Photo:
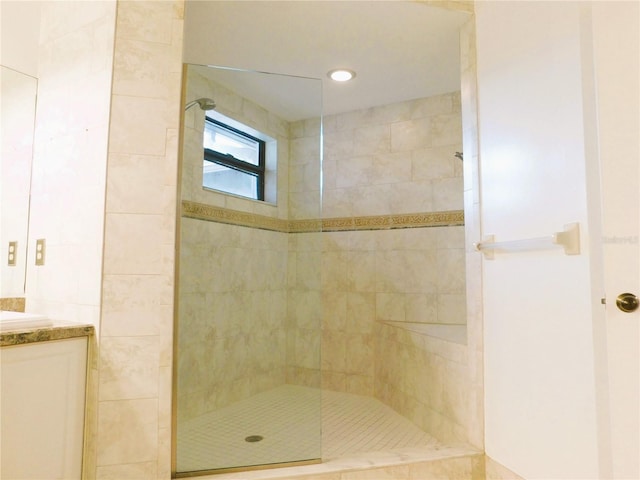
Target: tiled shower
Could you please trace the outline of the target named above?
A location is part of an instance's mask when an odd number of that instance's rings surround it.
[[[171,461],[171,383],[173,326],[174,251],[176,168],[180,124],[180,74],[183,40],[184,1],[166,2],[45,2],[44,23],[51,28],[40,47],[52,64],[41,71],[42,92],[51,91],[51,114],[44,117],[56,124],[42,169],[36,172],[41,189],[67,189],[52,202],[41,201],[33,211],[35,221],[47,219],[47,225],[33,229],[33,236],[57,234],[61,223],[82,235],[52,241],[48,264],[30,277],[28,296],[30,308],[94,324],[99,332],[88,401],[85,471],[90,478],[169,478]],[[290,223],[282,231],[250,228],[232,223],[223,226],[271,237],[285,236],[287,261],[299,255],[295,237],[313,237],[323,265],[316,313],[322,314],[323,337],[358,339],[347,344],[338,342],[336,358],[326,353],[320,381],[341,392],[377,392],[365,362],[382,355],[397,360],[378,365],[373,373],[397,380],[387,401],[419,425],[410,397],[423,394],[410,384],[426,360],[436,362],[429,378],[447,379],[456,386],[466,364],[465,388],[470,388],[468,416],[459,415],[452,429],[476,446],[482,448],[482,350],[478,302],[478,258],[467,255],[468,287],[476,293],[468,301],[468,347],[415,334],[378,321],[377,310],[388,312],[389,323],[401,319],[414,324],[416,310],[428,308],[432,322],[460,315],[459,304],[448,302],[460,292],[431,291],[429,298],[418,298],[413,291],[371,291],[342,260],[359,265],[372,257],[396,266],[406,245],[426,231],[438,237],[427,249],[438,255],[439,232],[462,231],[462,215],[422,215],[432,210],[420,207],[407,217],[389,207],[409,199],[384,199],[382,209],[362,210],[353,202],[366,195],[361,207],[380,205],[386,186],[330,184],[332,169],[343,177],[346,168],[359,166],[357,159],[349,165],[332,165],[327,151],[325,157],[324,219],[332,231],[291,233]],[[477,178],[475,138],[473,34],[471,21],[463,31],[462,54],[463,75],[462,104],[466,108],[464,165],[452,157],[453,167],[465,169],[465,228],[477,232]],[[294,216],[294,208],[273,214],[268,207],[251,206],[249,221],[280,225]],[[59,128],[77,121],[76,115],[58,115],[62,112],[81,112],[90,119],[91,129]],[[247,212],[240,202],[217,203],[215,212]],[[289,364],[286,374],[308,382],[318,379]],[[278,201],[280,207],[305,202],[291,187],[288,196]],[[89,91],[101,114],[96,121],[95,107],[88,110],[79,89]],[[293,165],[288,170],[289,181],[312,173]],[[349,290],[331,291],[328,275],[342,285],[353,283]],[[288,136],[304,136],[304,124],[289,125]],[[442,386],[442,394],[457,400],[465,392]],[[433,411],[448,419],[448,402],[433,405]],[[460,233],[451,233],[455,239],[446,249],[463,248]],[[354,344],[362,354],[353,357],[347,362],[346,352]],[[274,315],[290,314],[282,311],[283,302],[273,301]],[[378,338],[390,339],[385,352],[379,351]],[[73,134],[77,132],[79,149],[68,149]],[[389,229],[393,225],[421,225],[425,228]],[[339,121],[326,124],[326,140]],[[399,377],[394,368],[413,364]],[[93,183],[98,172],[107,173],[107,179]],[[410,478],[402,467],[393,478]],[[446,421],[431,414],[435,428]],[[342,132],[333,139],[340,143],[350,134]],[[365,117],[373,112],[352,112],[351,117]],[[368,319],[363,326],[345,319]],[[222,223],[215,223],[220,234],[226,238]],[[289,339],[284,354],[296,347]],[[372,332],[372,305],[377,319]],[[78,259],[77,251],[85,251],[87,258]],[[367,135],[362,129],[356,135],[361,139]],[[196,395],[193,408],[202,402]],[[437,314],[452,310],[453,316]],[[350,118],[339,120],[347,127]],[[222,389],[222,397],[233,391]],[[102,74],[89,78],[87,72]],[[68,170],[54,172],[60,165]]]
[[[415,429],[428,433],[422,443],[437,445],[439,441],[465,443],[466,439],[466,341],[453,342],[407,330],[404,326],[443,324],[466,332],[466,312],[462,161],[454,155],[462,150],[462,124],[459,92],[324,117],[321,138],[319,118],[288,122],[209,78],[204,67],[188,66],[185,98],[214,97],[220,112],[278,139],[277,204],[263,204],[205,189],[201,187],[203,111],[194,108],[185,113],[181,200],[177,363],[178,472],[180,468],[181,425],[195,437],[199,421],[284,387],[314,387],[311,403],[322,409],[321,391],[375,401]],[[318,443],[313,453],[299,459],[323,458]],[[320,138],[324,155],[320,163]]]

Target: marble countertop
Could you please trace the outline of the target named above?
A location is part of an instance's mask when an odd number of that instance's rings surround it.
[[[53,321],[53,325],[44,327],[28,328],[23,328],[5,331],[0,333],[0,347],[19,345],[40,342],[94,335],[95,331],[94,326],[90,324],[81,324],[58,321]]]

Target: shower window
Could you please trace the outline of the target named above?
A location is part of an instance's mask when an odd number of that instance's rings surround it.
[[[246,132],[211,118],[207,117],[205,123],[204,141],[203,186],[209,188],[257,200],[265,200],[265,142]]]

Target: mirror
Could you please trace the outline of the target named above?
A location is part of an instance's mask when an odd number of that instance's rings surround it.
[[[320,327],[322,318],[321,277],[320,199],[322,87],[319,79],[187,64],[184,79],[184,118],[182,136],[178,271],[176,377],[176,472],[182,475],[275,464],[317,461],[321,455]],[[264,199],[248,198],[252,187],[240,192],[219,165],[227,163],[237,172],[249,162],[249,176],[256,164],[240,150],[245,143],[226,131],[219,134],[218,124],[264,141]],[[218,174],[220,182],[209,179]]]
[[[30,186],[37,85],[37,79],[2,65],[0,76],[1,89],[0,104],[2,129],[1,130],[1,149],[0,220],[0,242],[2,265],[1,264],[0,298],[24,297],[25,288]]]

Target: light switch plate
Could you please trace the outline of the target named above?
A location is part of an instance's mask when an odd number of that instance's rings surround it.
[[[7,261],[8,266],[16,266],[17,264],[17,241],[10,241],[8,247],[8,263]]]
[[[36,252],[35,265],[40,266],[44,265],[45,261],[45,256],[46,244],[45,239],[37,239],[36,242]]]

